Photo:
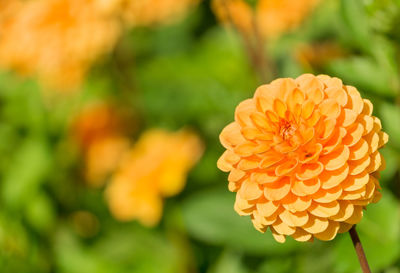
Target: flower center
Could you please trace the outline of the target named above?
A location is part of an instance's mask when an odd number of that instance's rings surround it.
[[[279,123],[280,123],[280,128],[279,132],[283,139],[286,140],[292,137],[295,133],[297,129],[297,125],[290,122],[282,119]]]

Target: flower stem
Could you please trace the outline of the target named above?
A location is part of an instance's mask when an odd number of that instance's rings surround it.
[[[349,231],[354,247],[360,263],[361,268],[364,273],[371,273],[371,271],[369,267],[368,262],[363,249],[362,245],[355,227],[355,224]]]
[[[259,76],[262,83],[266,83],[272,80],[272,71],[269,71],[269,66],[272,67],[270,61],[266,57],[263,52],[264,46],[262,39],[259,35],[254,14],[252,17],[253,33],[245,33],[241,28],[236,25],[234,20],[233,20],[231,12],[228,5],[228,0],[224,0],[223,4],[226,11],[227,17],[230,24],[239,34],[241,37],[253,68]]]

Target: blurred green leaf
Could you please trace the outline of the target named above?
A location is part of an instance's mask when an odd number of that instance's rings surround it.
[[[3,183],[1,184],[2,190],[2,198],[7,206],[11,208],[19,208],[28,203],[31,197],[37,193],[39,187],[43,182],[50,169],[51,163],[50,158],[51,156],[45,143],[40,139],[27,139],[15,152],[15,153],[11,159],[12,163],[9,169],[5,175]]]
[[[342,79],[345,84],[350,84],[355,86],[362,92],[368,92],[385,97],[395,97],[397,93],[391,77],[391,73],[379,66],[380,65],[371,58],[363,57],[352,57],[352,58],[336,60],[330,63],[327,69],[336,76]],[[375,75],[372,78],[371,75]]]
[[[360,48],[368,52],[370,49],[368,46],[371,37],[370,34],[370,30],[369,21],[367,20],[366,11],[362,1],[356,0],[341,0],[341,12],[345,23],[349,32],[349,35]]]
[[[382,185],[388,185],[392,182],[396,182],[397,181],[393,181],[395,175],[399,168],[400,164],[400,153],[398,152],[390,146],[385,146],[384,148],[379,151],[382,155],[385,161],[386,165],[386,167],[384,171],[380,172],[381,178],[378,180],[380,181]]]
[[[224,251],[217,261],[215,265],[209,270],[208,269],[207,273],[249,273],[249,272],[245,267],[242,262],[242,256],[238,253],[227,250],[228,251]]]
[[[26,217],[29,223],[38,231],[43,232],[41,233],[49,232],[54,225],[56,218],[56,213],[51,199],[43,192],[38,193],[30,196],[28,203],[30,204],[26,208]]]
[[[187,265],[184,257],[179,255],[178,246],[172,241],[156,231],[147,229],[136,225],[120,225],[119,228],[114,227],[110,229],[92,246],[82,244],[74,234],[67,230],[60,230],[57,236],[56,247],[57,262],[60,272],[71,273],[79,273],[83,272],[88,273],[122,273],[126,272],[139,273],[182,273],[187,272],[185,268]]]
[[[382,123],[384,130],[388,133],[389,137],[389,144],[395,146],[399,152],[400,148],[400,106],[393,104],[387,103],[383,103],[380,109],[380,115],[382,118]]]
[[[287,254],[305,245],[300,244],[289,238],[284,244],[277,243],[273,238],[269,231],[263,234],[254,229],[249,217],[240,217],[233,209],[235,194],[227,191],[229,190],[209,190],[197,193],[187,198],[182,207],[187,228],[190,235],[198,239],[206,242],[212,244],[224,245],[236,250],[254,254]]]
[[[258,269],[256,273],[267,273],[271,272],[276,273],[285,273],[296,272],[295,268],[294,267],[294,262],[292,257],[287,257],[283,259],[281,258],[274,258],[270,257],[265,260]]]
[[[398,257],[400,253],[400,247],[399,243],[400,237],[400,210],[399,203],[389,191],[384,190],[382,200],[377,204],[372,204],[368,206],[361,223],[357,225],[357,229],[372,271],[376,272],[392,264]],[[337,272],[344,273],[348,273],[361,272],[357,257],[351,241],[350,236],[343,236],[338,242],[335,248],[335,260],[341,262],[337,264]]]
[[[207,34],[203,39],[198,42],[191,52],[182,52],[168,57],[164,56],[155,57],[150,61],[143,65],[136,75],[142,91],[139,95],[138,105],[145,115],[150,126],[158,125],[176,128],[189,124],[196,125],[206,134],[215,137],[220,129],[232,118],[234,108],[238,102],[251,95],[256,88],[255,79],[241,46],[235,36],[230,36],[218,29]]]

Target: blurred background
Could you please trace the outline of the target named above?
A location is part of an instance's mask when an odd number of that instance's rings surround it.
[[[400,70],[400,1],[396,0],[151,0],[0,0],[0,272],[125,273],[266,273],[361,272],[349,235],[341,233],[331,242],[298,243],[289,238],[285,244],[276,243],[269,232],[262,234],[254,229],[248,217],[240,217],[233,209],[235,195],[227,190],[227,175],[216,169],[216,162],[223,150],[217,138],[223,127],[233,120],[234,108],[240,101],[253,95],[256,87],[277,77],[296,77],[303,73],[326,74],[339,77],[347,84],[356,86],[374,105],[374,114],[381,119],[390,141],[382,151],[388,165],[380,180],[384,195],[380,202],[369,206],[358,230],[373,272],[400,273]]]

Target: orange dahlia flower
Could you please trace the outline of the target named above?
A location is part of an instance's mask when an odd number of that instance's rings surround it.
[[[269,37],[277,36],[282,33],[291,30],[300,24],[303,20],[317,4],[318,0],[259,0],[258,3],[256,13],[257,23],[262,36]]]
[[[269,38],[277,36],[298,26],[309,13],[317,4],[318,0],[259,0],[254,9],[244,0],[213,0],[212,4],[214,12],[222,23],[232,23],[240,31],[247,34],[254,34],[255,26],[262,37]]]
[[[83,153],[85,164],[85,177],[91,186],[101,186],[105,181],[106,177],[112,173],[117,168],[120,161],[124,154],[128,152],[130,143],[128,136],[127,128],[126,124],[131,124],[128,117],[121,112],[113,105],[102,102],[89,106],[79,113],[73,122],[72,134],[79,144]]]
[[[235,121],[224,128],[220,135],[221,144],[227,149],[218,161],[218,167],[223,171],[230,172],[228,177],[230,190],[237,193],[234,208],[241,215],[250,215],[256,229],[264,233],[269,226],[275,239],[283,243],[287,235],[299,241],[308,241],[317,238],[321,240],[331,240],[339,233],[347,231],[361,220],[365,206],[380,199],[378,173],[384,166],[384,161],[378,150],[388,141],[388,135],[381,131],[381,121],[372,115],[372,105],[370,101],[362,98],[355,87],[344,85],[340,79],[322,75],[317,76],[306,74],[294,79],[288,78],[276,80],[257,89],[253,98],[242,101],[235,110]]]
[[[118,22],[113,13],[118,6],[116,1],[105,2],[100,0],[48,0],[44,1],[21,1],[18,8],[8,12],[6,21],[1,24],[0,39],[0,67],[8,69],[15,69],[18,73],[38,76],[47,86],[62,88],[67,87],[74,87],[80,83],[92,63],[105,53],[111,50],[116,42],[120,31]],[[116,2],[115,5],[108,4]]]
[[[161,130],[151,130],[144,133],[121,165],[119,171],[117,171],[107,189],[106,194],[111,212],[119,220],[126,221],[137,219],[143,224],[148,226],[152,226],[158,223],[162,215],[163,197],[173,196],[180,192],[183,188],[185,184],[187,174],[191,167],[195,164],[202,154],[203,147],[199,138],[191,132],[182,130],[178,132],[173,133]]]
[[[122,12],[125,20],[129,25],[134,26],[151,26],[151,25],[168,23],[177,19],[183,16],[188,10],[199,2],[199,0],[123,0],[123,7]]]
[[[214,12],[221,22],[225,24],[233,24],[235,28],[236,28],[243,33],[249,34],[253,32],[254,27],[253,16],[254,16],[253,11],[249,4],[241,0],[212,0],[212,7]]]

